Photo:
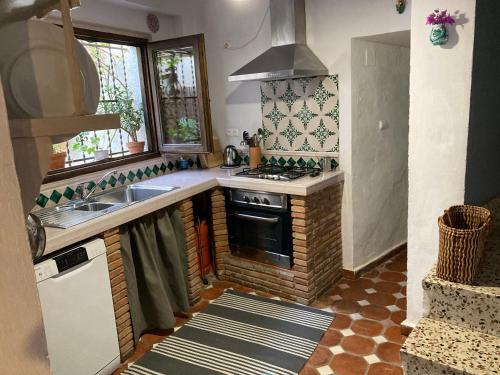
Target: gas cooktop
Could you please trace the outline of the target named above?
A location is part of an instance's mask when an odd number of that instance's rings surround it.
[[[256,168],[245,168],[235,176],[264,179],[287,181],[294,180],[306,176],[316,177],[320,174],[321,170],[320,168],[315,168],[304,166],[305,167],[295,166],[294,167],[288,166],[282,166],[275,164],[270,164],[266,165],[263,165]]]

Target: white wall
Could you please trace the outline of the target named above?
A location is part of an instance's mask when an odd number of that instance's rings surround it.
[[[372,261],[405,242],[407,238],[408,174],[408,136],[410,48],[401,46],[369,42],[362,39],[353,39],[351,48],[352,110],[352,150],[363,150],[352,154],[352,183],[354,238],[354,265],[363,265]],[[383,35],[377,39],[383,40],[385,35],[390,42],[393,38],[393,33]],[[385,128],[380,130],[379,121],[383,121]],[[409,44],[410,33],[406,32],[406,36]]]
[[[408,296],[407,325],[414,325],[423,313],[422,280],[437,259],[438,245],[438,235],[437,218],[447,206],[464,203],[465,177],[473,46],[474,40],[475,0],[437,0],[435,1],[415,1],[412,5],[410,97],[409,170],[408,252]],[[459,10],[467,20],[464,24],[451,28],[450,42],[442,47],[431,45],[428,38],[431,27],[425,25],[425,18],[433,8],[447,9],[451,11]]]
[[[354,245],[354,233],[356,229],[353,222],[352,172],[353,174],[352,155],[363,151],[352,148],[351,105],[351,38],[410,29],[410,2],[404,13],[400,15],[395,10],[393,0],[359,0],[355,1],[345,0],[332,1],[314,0],[308,0],[306,4],[308,27],[308,44],[330,71],[339,75],[340,125],[340,164],[345,173],[345,177],[342,212],[343,262],[343,267],[352,270],[361,265],[355,262],[354,255],[357,251]]]

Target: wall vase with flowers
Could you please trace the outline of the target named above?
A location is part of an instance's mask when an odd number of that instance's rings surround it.
[[[432,29],[429,37],[430,41],[433,45],[442,45],[447,43],[449,36],[448,31],[445,25],[450,25],[455,23],[454,18],[445,10],[441,11],[437,9],[427,17],[425,22],[429,25],[432,25]]]

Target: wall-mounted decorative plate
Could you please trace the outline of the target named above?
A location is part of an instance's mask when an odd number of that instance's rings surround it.
[[[148,14],[147,17],[147,21],[148,29],[153,33],[157,33],[159,30],[159,20],[157,16],[153,14]]]

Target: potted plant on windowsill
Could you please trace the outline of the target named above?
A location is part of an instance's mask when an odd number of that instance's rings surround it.
[[[134,103],[133,94],[127,89],[120,87],[114,87],[106,86],[104,89],[108,96],[114,99],[102,103],[102,109],[104,113],[120,113],[121,128],[129,135],[130,140],[127,144],[127,148],[131,154],[144,153],[145,141],[139,141],[138,134],[143,124],[144,118],[142,109],[136,107]]]
[[[75,141],[72,146],[72,150],[81,152],[88,155],[94,155],[94,160],[97,161],[107,160],[109,157],[109,149],[104,149],[104,142],[105,138],[98,135],[92,135],[88,132],[81,132],[75,139]],[[115,131],[109,141],[110,144],[113,138],[116,131]]]
[[[65,150],[64,142],[59,144],[55,144],[52,146],[53,152],[50,159],[49,168],[51,170],[57,169],[61,169],[65,167],[65,162],[67,154]]]

